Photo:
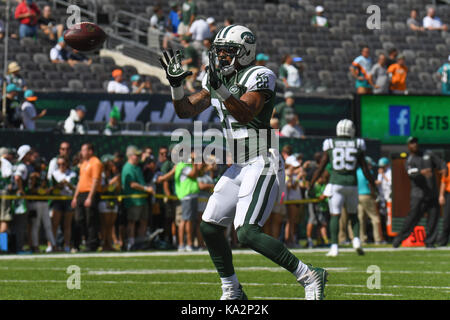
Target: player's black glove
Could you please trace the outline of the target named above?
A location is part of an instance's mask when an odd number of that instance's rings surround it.
[[[210,86],[215,90],[217,90],[222,84],[222,83],[218,76],[214,56],[212,51],[209,51],[209,65],[207,69],[209,82]]]
[[[189,76],[193,74],[191,71],[186,71],[182,68],[181,61],[181,57],[182,55],[180,50],[177,50],[175,54],[171,48],[169,51],[163,51],[164,60],[161,56],[159,59],[162,66],[166,73],[166,77],[172,87],[180,87],[184,79]]]

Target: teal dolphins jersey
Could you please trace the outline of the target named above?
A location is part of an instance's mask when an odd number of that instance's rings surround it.
[[[211,103],[215,110],[220,120],[229,149],[232,154],[235,163],[246,163],[251,159],[261,154],[265,155],[271,146],[271,142],[274,137],[270,125],[270,120],[274,106],[275,96],[276,76],[271,70],[263,66],[251,65],[241,70],[237,71],[229,78],[219,76],[222,82],[234,97],[238,99],[248,92],[255,91],[259,91],[265,93],[265,103],[261,111],[248,123],[244,124],[237,121],[226,108],[222,100],[210,86],[208,82],[208,76],[206,73],[202,83],[203,89],[207,90],[211,95]]]
[[[336,137],[327,139],[323,143],[323,151],[328,153],[329,159],[331,166],[330,184],[333,184],[347,186],[356,186],[357,184],[356,172],[358,164],[357,160],[366,149],[364,140],[359,138]]]

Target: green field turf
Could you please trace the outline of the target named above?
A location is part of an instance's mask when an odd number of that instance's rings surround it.
[[[0,256],[0,299],[148,299],[152,300],[217,299],[221,296],[220,280],[206,251],[192,254],[171,252],[143,252],[139,253],[96,254],[13,256]],[[342,249],[339,256],[334,258],[326,257],[324,250],[294,250],[295,254],[306,263],[327,268],[329,272],[329,280],[326,287],[326,299],[450,299],[450,247],[429,250],[421,249],[368,249],[365,256],[358,256],[351,250]],[[253,300],[274,299],[304,299],[304,291],[291,274],[265,258],[248,250],[235,250],[234,261],[237,274],[249,298]],[[68,290],[67,285],[68,275],[66,271],[69,265],[78,265],[81,271],[81,289]],[[373,264],[381,269],[381,289],[367,289],[367,278],[373,274],[367,273],[367,268]]]

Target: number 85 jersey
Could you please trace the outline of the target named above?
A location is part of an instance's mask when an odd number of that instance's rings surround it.
[[[338,137],[326,139],[323,143],[323,151],[328,153],[330,163],[332,168],[329,183],[332,184],[347,186],[356,186],[357,184],[356,170],[358,166],[358,158],[362,156],[366,148],[364,140],[360,138]]]

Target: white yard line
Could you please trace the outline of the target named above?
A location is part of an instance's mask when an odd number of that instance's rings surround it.
[[[117,257],[121,258],[134,257],[161,256],[200,256],[209,255],[208,251],[192,252],[162,251],[157,251],[155,252],[129,252],[107,253],[89,253],[67,254],[53,254],[7,255],[0,255],[0,260],[17,260],[40,259],[64,259],[71,258],[69,259],[90,258],[104,258]],[[394,252],[407,251],[411,252],[416,251],[437,252],[442,251],[450,251],[450,247],[444,247],[442,248],[429,249],[423,248],[364,248],[364,252]],[[329,251],[328,247],[323,249],[292,249],[291,252],[300,254],[319,253],[325,253]],[[233,255],[246,254],[251,254],[260,255],[252,250],[233,250]],[[350,248],[340,248],[339,253],[354,252],[354,249]]]
[[[386,293],[346,293],[344,294],[349,295],[366,296],[388,296],[392,297],[396,296],[400,296],[402,295],[397,295]]]

